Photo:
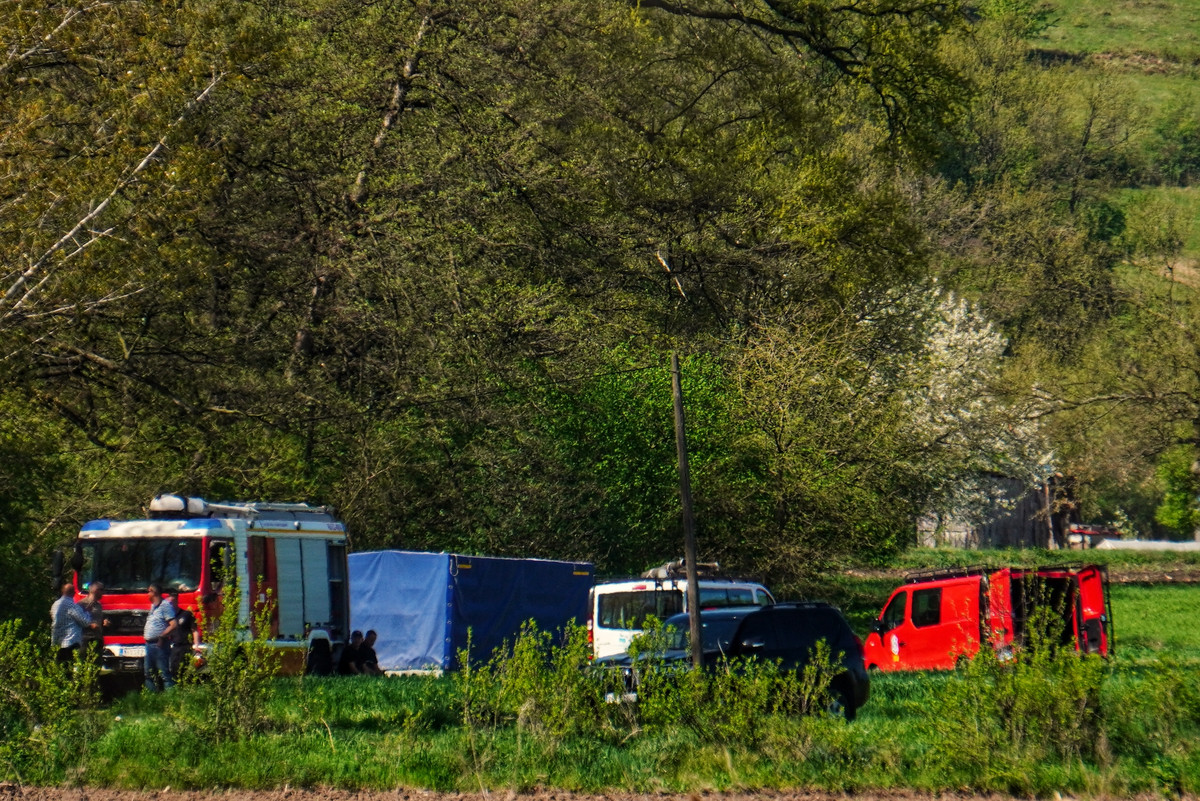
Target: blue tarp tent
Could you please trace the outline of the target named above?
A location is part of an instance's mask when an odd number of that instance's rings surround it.
[[[593,566],[588,563],[400,551],[358,552],[348,555],[352,628],[365,632],[374,628],[378,635],[376,652],[383,670],[449,670],[458,667],[458,650],[467,647],[468,628],[471,633],[471,660],[486,660],[505,639],[512,639],[526,620],[534,620],[540,630],[555,631],[569,622],[582,623],[586,618],[588,593],[593,583]]]

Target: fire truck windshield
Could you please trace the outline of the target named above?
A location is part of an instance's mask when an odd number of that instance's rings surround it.
[[[82,541],[84,564],[79,576],[81,587],[85,587],[93,581],[103,581],[106,593],[130,593],[145,592],[151,583],[158,583],[164,588],[195,590],[199,584],[202,558],[202,544],[199,538],[114,538]]]

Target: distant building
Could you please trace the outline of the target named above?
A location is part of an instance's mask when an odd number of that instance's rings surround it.
[[[1006,498],[1015,499],[1004,505],[999,505],[981,522],[970,522],[950,516],[931,514],[923,516],[917,520],[917,543],[926,547],[953,547],[969,549],[994,548],[1041,548],[1056,549],[1068,547],[1068,529],[1078,516],[1078,504],[1074,501],[1073,480],[1056,474],[1041,486],[1029,490],[1017,479],[997,478],[996,482]]]

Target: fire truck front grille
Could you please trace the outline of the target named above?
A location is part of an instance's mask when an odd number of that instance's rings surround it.
[[[120,611],[110,612],[106,611],[104,616],[108,624],[104,627],[104,635],[112,636],[141,635],[144,630],[147,615],[146,611]]]

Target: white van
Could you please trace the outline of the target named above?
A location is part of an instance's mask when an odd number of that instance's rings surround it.
[[[595,658],[625,653],[632,638],[639,633],[647,616],[652,615],[662,620],[686,610],[686,577],[661,579],[647,578],[607,582],[595,585],[590,592],[587,629]],[[735,580],[705,578],[698,581],[701,609],[739,606],[766,606],[774,604],[776,600],[762,584]]]

